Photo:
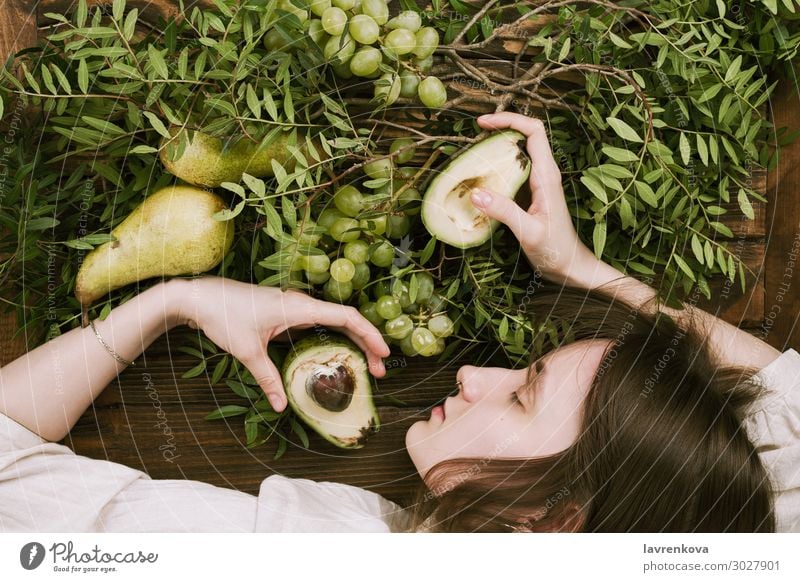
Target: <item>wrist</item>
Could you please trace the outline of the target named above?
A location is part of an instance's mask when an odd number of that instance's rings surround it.
[[[587,289],[594,289],[610,282],[624,277],[625,275],[595,256],[588,248],[583,247],[579,256],[573,261],[572,266],[564,278],[564,282],[568,285],[575,287]]]
[[[189,324],[189,317],[186,308],[186,304],[191,295],[190,281],[179,278],[172,278],[164,283],[164,292],[166,304],[165,312],[167,317],[168,329],[175,327]]]

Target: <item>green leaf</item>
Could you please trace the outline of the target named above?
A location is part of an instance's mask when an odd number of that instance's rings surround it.
[[[692,281],[696,281],[695,275],[687,263],[685,262],[683,258],[676,254],[672,256],[672,257],[678,266]]]
[[[308,449],[310,445],[309,439],[306,431],[304,428],[294,417],[290,416],[289,419],[292,430],[299,438],[304,448]]]
[[[710,221],[708,224],[715,230],[726,236],[726,237],[733,238],[733,234],[729,227],[720,222]]]
[[[643,140],[632,127],[622,120],[614,117],[606,117],[607,122],[617,134],[620,137],[625,140],[636,143],[642,143]]]
[[[640,181],[635,181],[634,186],[638,195],[645,203],[655,208],[659,206],[658,198],[652,189],[647,183]]]
[[[129,154],[145,154],[156,153],[159,151],[158,148],[146,145],[137,145],[128,151]]]
[[[168,131],[161,120],[153,113],[149,111],[145,111],[143,114],[148,120],[153,128],[162,136],[168,139],[172,138],[171,134]]]
[[[149,61],[153,69],[161,79],[167,79],[169,76],[169,71],[166,63],[160,51],[156,49],[154,45],[148,45],[148,53]]]
[[[704,139],[702,135],[698,133],[696,137],[696,142],[698,154],[702,162],[706,166],[708,166],[708,149]]]
[[[0,119],[4,118],[3,117],[4,109],[4,104],[3,99],[1,94],[0,96]]]
[[[52,228],[60,224],[59,220],[53,217],[39,217],[26,221],[25,226],[26,230],[44,230]]]
[[[637,161],[640,158],[637,154],[626,149],[621,148],[608,145],[602,145],[602,152],[610,158],[618,162],[622,162],[624,163]]]
[[[233,209],[225,208],[216,212],[212,216],[213,219],[219,221],[226,221],[231,220],[240,214],[243,210],[247,201],[241,200]]]
[[[595,224],[593,232],[593,239],[594,253],[597,258],[601,258],[603,251],[605,247],[607,231],[607,222],[601,222]]]
[[[246,98],[248,107],[253,114],[253,116],[260,120],[261,117],[261,110],[262,112],[261,102],[259,101],[254,89],[253,89],[252,85],[248,84],[246,90]]]
[[[427,264],[433,253],[436,245],[437,240],[435,236],[431,236],[423,250],[420,256],[420,264],[424,265]]]
[[[690,160],[691,156],[691,147],[685,132],[681,132],[679,139],[679,148],[682,159],[685,165],[689,165]]]
[[[601,182],[591,175],[584,174],[579,180],[600,200],[604,203],[608,203],[608,198],[604,187]]]
[[[123,16],[126,4],[125,0],[114,0],[112,7],[112,15],[114,19],[118,22],[120,22]]]
[[[77,74],[79,87],[83,94],[87,94],[89,90],[89,76],[87,64],[85,59],[81,59],[79,62]]]
[[[745,216],[751,220],[755,219],[755,215],[753,207],[747,196],[747,195],[744,189],[740,188],[738,192],[737,199],[740,208],[742,212]]]
[[[691,237],[691,244],[692,250],[696,258],[701,265],[704,264],[705,259],[703,246],[699,238],[696,233],[693,233]]]
[[[243,406],[233,405],[227,405],[221,407],[205,416],[205,420],[210,420],[238,416],[246,414],[248,412],[249,408]]]
[[[130,41],[133,37],[135,33],[135,30],[138,18],[138,9],[134,8],[126,15],[125,20],[123,26],[123,34],[126,40]]]
[[[249,400],[256,401],[261,397],[263,393],[256,390],[237,380],[230,379],[226,379],[225,383],[236,395]]]
[[[183,374],[182,378],[186,379],[195,377],[200,375],[206,370],[207,362],[204,360]]]
[[[614,45],[624,49],[630,49],[634,47],[612,31],[609,31],[609,37]]]

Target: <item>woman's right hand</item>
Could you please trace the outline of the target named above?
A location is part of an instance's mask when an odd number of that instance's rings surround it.
[[[485,129],[515,129],[527,137],[527,149],[532,161],[530,184],[532,195],[531,205],[526,212],[512,199],[484,191],[472,195],[473,204],[488,215],[506,225],[518,239],[524,252],[532,266],[549,280],[559,284],[576,282],[581,279],[580,274],[595,268],[599,262],[591,250],[582,243],[578,237],[564,197],[560,171],[553,156],[542,121],[510,112],[478,116],[477,123]]]

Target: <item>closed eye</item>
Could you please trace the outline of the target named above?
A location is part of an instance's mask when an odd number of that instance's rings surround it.
[[[544,369],[544,366],[540,359],[534,363],[534,370],[537,372],[533,379],[529,378],[526,384],[516,391],[511,394],[511,403],[523,407],[525,407],[520,396],[520,392],[523,392],[527,396],[532,392]]]

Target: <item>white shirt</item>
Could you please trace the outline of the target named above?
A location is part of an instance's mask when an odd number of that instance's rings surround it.
[[[295,479],[273,474],[262,482],[258,497],[196,481],[182,480],[153,480],[143,472],[115,463],[79,456],[66,446],[48,442],[11,419],[0,413],[0,532],[398,532],[407,529],[408,514],[403,508],[375,493],[346,484]],[[777,532],[800,532],[800,354],[790,348],[756,375],[770,391],[753,405],[744,421],[744,425],[770,475],[775,491]]]

